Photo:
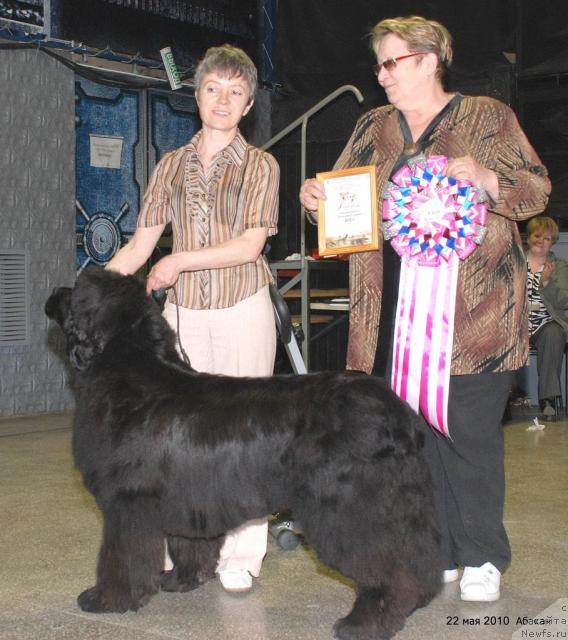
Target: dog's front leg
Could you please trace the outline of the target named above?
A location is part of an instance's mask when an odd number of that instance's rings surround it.
[[[196,588],[205,581],[214,577],[219,555],[225,536],[208,539],[204,538],[188,538],[177,536],[168,536],[167,540],[168,548],[174,567],[172,571],[163,572],[161,579],[161,588],[165,591],[188,591]]]
[[[115,612],[124,612],[128,610],[137,610],[146,604],[152,595],[158,591],[160,572],[163,566],[164,552],[164,536],[159,526],[160,522],[157,499],[133,493],[126,495],[119,495],[104,511],[103,538],[98,559],[96,585],[80,594],[78,598],[78,603],[81,609],[94,613]]]

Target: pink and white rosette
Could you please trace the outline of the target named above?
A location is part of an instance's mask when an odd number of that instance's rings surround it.
[[[485,198],[484,192],[467,181],[460,181],[443,175],[448,159],[444,156],[417,156],[399,170],[388,184],[383,195],[383,223],[384,235],[401,258],[401,269],[394,337],[392,387],[397,394],[417,411],[421,411],[428,422],[445,436],[449,436],[447,412],[452,351],[456,293],[459,263],[470,255],[484,239],[486,232],[486,206],[482,202]]]

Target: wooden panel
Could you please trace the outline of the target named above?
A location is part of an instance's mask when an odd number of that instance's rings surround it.
[[[349,293],[348,288],[319,289],[310,288],[310,298],[325,298],[348,297]],[[283,294],[283,298],[301,298],[301,289],[293,289]]]

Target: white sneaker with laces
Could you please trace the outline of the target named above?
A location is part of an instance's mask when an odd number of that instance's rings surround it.
[[[480,567],[465,567],[463,575],[460,583],[461,593],[461,599],[465,601],[484,602],[491,602],[500,599],[500,581],[501,573],[492,563],[488,562]]]
[[[250,591],[252,587],[252,575],[246,570],[224,570],[219,572],[219,576],[221,584],[225,591],[232,593],[242,593]]]

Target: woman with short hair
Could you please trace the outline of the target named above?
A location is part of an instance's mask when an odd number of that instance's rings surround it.
[[[414,158],[445,158],[444,176],[468,182],[487,194],[485,234],[474,251],[459,262],[456,288],[450,302],[455,313],[451,335],[453,342],[448,352],[441,351],[438,363],[446,372],[451,362],[449,381],[444,389],[450,438],[426,428],[426,451],[434,480],[445,564],[444,581],[458,580],[458,565],[465,568],[460,584],[462,600],[497,601],[501,574],[510,561],[510,546],[503,522],[505,489],[503,432],[501,422],[515,371],[526,364],[528,353],[526,286],[526,262],[516,221],[527,219],[543,211],[551,188],[546,169],[528,141],[510,107],[492,98],[465,96],[447,91],[442,82],[444,71],[452,62],[451,35],[441,23],[416,16],[384,19],[373,28],[371,39],[377,79],[390,102],[361,116],[334,169],[376,165],[378,194],[384,194],[388,181]],[[419,288],[400,289],[401,259],[386,241],[380,250],[353,254],[350,259],[350,319],[347,368],[370,372],[374,370],[389,377],[408,343],[392,330],[398,301],[422,298],[425,306],[431,303]],[[316,218],[319,200],[326,198],[322,183],[308,178],[300,189],[300,202]],[[426,347],[408,361],[422,363],[429,359],[428,330],[421,335]],[[441,370],[430,362],[430,368],[419,365],[413,368],[425,377]],[[377,339],[383,362],[374,369]],[[437,402],[439,394],[432,393],[425,400]],[[414,394],[422,399],[422,387]],[[453,240],[449,234],[447,248]]]
[[[559,233],[558,226],[552,218],[545,216],[540,216],[530,220],[526,228],[528,245],[527,256],[528,275],[527,280],[527,295],[529,307],[529,330],[530,342],[537,354],[538,395],[540,406],[546,418],[556,417],[556,398],[561,396],[560,375],[568,331],[568,262],[554,255],[550,248],[558,241]]]
[[[225,45],[208,49],[195,72],[195,95],[203,126],[187,144],[164,155],[151,175],[133,238],[106,266],[125,275],[134,273],[149,259],[167,223],[172,225],[172,252],[153,265],[147,280],[147,290],[169,289],[164,315],[179,337],[193,368],[203,372],[237,376],[267,376],[273,374],[276,346],[276,331],[269,289],[272,278],[263,250],[267,237],[277,232],[279,178],[279,166],[271,155],[247,143],[238,129],[239,121],[252,109],[257,83],[257,70],[248,55],[239,48]],[[243,592],[252,589],[252,576],[258,576],[267,546],[267,522],[265,518],[244,525],[227,534],[217,569],[223,587],[230,592]]]

